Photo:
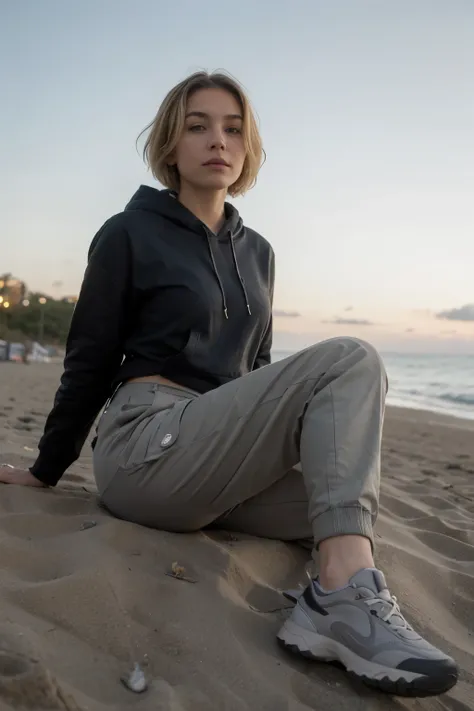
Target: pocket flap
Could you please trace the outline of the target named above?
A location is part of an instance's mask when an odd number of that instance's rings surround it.
[[[177,402],[174,406],[164,418],[161,424],[160,429],[163,434],[160,441],[160,445],[161,449],[167,449],[174,445],[179,438],[181,421],[184,411],[191,401],[193,401],[188,399]]]

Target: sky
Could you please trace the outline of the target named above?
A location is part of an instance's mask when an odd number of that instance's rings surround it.
[[[225,68],[243,83],[257,112],[267,157],[254,190],[235,202],[245,222],[269,239],[276,253],[275,348],[295,349],[334,335],[360,336],[384,350],[474,353],[474,8],[473,0],[305,0],[233,3],[148,0],[40,0],[0,0],[0,272],[12,272],[31,288],[56,296],[78,294],[90,241],[105,219],[121,210],[140,183],[155,185],[138,152],[134,140],[153,116],[166,92],[189,72]]]

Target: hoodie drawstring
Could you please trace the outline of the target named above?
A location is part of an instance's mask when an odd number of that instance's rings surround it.
[[[230,241],[232,254],[237,275],[239,279],[243,293],[249,315],[251,315],[251,311],[249,303],[248,296],[243,278],[241,275],[238,264],[233,240],[231,234],[229,234]]]
[[[224,314],[226,319],[228,319],[228,312],[225,292],[224,289],[223,284],[218,271],[217,266],[212,248],[211,238],[207,229],[206,234],[208,246],[212,264],[215,275],[218,282],[222,297],[223,303]]]
[[[218,270],[212,247],[211,237],[207,229],[206,234],[209,251],[212,264],[215,275],[218,282],[222,297],[224,314],[226,319],[228,319],[228,311],[226,297],[224,287],[220,276]],[[231,233],[229,231],[229,236],[234,264],[244,297],[248,313],[251,315],[251,311],[247,293],[244,282],[240,272]]]

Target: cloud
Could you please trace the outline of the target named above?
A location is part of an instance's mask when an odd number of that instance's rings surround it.
[[[349,306],[344,309],[346,311],[344,312],[349,312],[353,310],[353,306]]]
[[[412,313],[418,315],[416,316],[428,317],[432,316],[432,311],[429,309],[414,309],[413,308]]]
[[[350,325],[367,326],[371,326],[376,324],[366,319],[348,318],[342,318],[338,317],[331,320],[322,321],[323,323],[340,325]]]
[[[474,303],[472,304],[467,304],[458,308],[454,308],[443,311],[436,314],[437,319],[453,321],[466,322],[474,322]]]
[[[288,311],[275,309],[274,311],[273,309],[273,316],[277,318],[299,318],[301,314],[297,312],[293,311]]]
[[[416,330],[413,328],[407,328],[406,331],[408,333],[414,332]]]

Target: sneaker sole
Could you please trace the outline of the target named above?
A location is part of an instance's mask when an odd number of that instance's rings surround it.
[[[338,662],[343,665],[350,676],[359,680],[368,686],[389,694],[407,697],[423,697],[436,696],[447,692],[457,683],[458,675],[453,673],[445,676],[430,677],[387,667],[373,663],[360,657],[337,641],[303,628],[288,619],[278,634],[277,639],[281,646],[290,651],[312,660],[323,662]]]

